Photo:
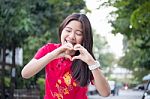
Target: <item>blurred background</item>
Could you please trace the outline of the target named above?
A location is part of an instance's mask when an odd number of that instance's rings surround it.
[[[25,64],[33,57],[35,53],[40,47],[48,42],[54,42],[58,43],[58,29],[59,25],[65,17],[72,13],[77,12],[83,13],[87,15],[91,22],[93,30],[94,36],[94,46],[93,50],[97,60],[99,60],[101,64],[104,74],[108,80],[111,88],[111,95],[105,99],[150,99],[150,88],[148,85],[150,78],[150,23],[150,0],[63,0],[22,0],[0,0],[0,99],[42,99],[44,92],[44,69],[39,73],[30,79],[27,80],[22,78],[20,73]],[[93,85],[89,85],[87,94],[89,99],[104,99],[104,97],[101,97]]]

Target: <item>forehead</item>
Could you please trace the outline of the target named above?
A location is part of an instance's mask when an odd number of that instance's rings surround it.
[[[76,20],[73,20],[69,22],[66,26],[66,28],[76,29],[77,30],[81,30],[82,32],[82,26],[81,22],[80,22]]]

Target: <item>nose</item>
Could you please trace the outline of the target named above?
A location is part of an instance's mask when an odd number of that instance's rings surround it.
[[[75,33],[72,31],[69,35],[69,36],[71,40],[75,40]]]

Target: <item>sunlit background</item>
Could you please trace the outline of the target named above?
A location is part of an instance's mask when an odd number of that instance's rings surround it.
[[[110,85],[111,91],[111,95],[106,99],[150,99],[150,86],[147,85],[150,78],[150,20],[150,1],[148,0],[71,0],[67,1],[57,0],[22,0],[24,1],[16,0],[0,0],[0,99],[43,99],[44,91],[44,70],[30,79],[26,80],[21,77],[20,73],[25,64],[29,62],[39,48],[46,43],[51,42],[59,43],[57,32],[58,32],[58,27],[64,18],[71,13],[78,12],[86,14],[90,20],[92,26],[94,39],[94,46],[93,51],[97,60],[100,61],[102,70],[104,74]],[[90,84],[88,87],[88,91],[87,95],[89,99],[104,99],[104,97],[101,97],[94,86]]]
[[[110,20],[108,19],[114,19],[114,17],[110,17],[110,12],[114,11],[115,9],[116,11],[116,8],[109,6],[111,7],[102,7],[99,9],[98,9],[101,4],[104,3],[105,0],[99,0],[101,1],[93,0],[95,1],[87,0],[86,0],[86,4],[87,6],[91,11],[92,12],[87,14],[91,22],[93,29],[97,30],[96,31],[97,34],[98,32],[101,36],[105,37],[110,47],[110,49],[109,50],[113,52],[116,56],[118,58],[122,56],[123,54],[122,50],[123,48],[122,39],[123,41],[123,35],[119,34],[119,33],[115,35],[111,33],[112,29],[111,25],[108,21]]]

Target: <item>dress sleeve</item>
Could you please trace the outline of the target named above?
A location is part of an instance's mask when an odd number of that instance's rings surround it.
[[[55,45],[57,44],[49,43],[47,44],[46,44],[40,48],[34,56],[35,59],[39,59],[44,56],[48,53],[54,50],[54,48],[55,50],[57,46]]]

